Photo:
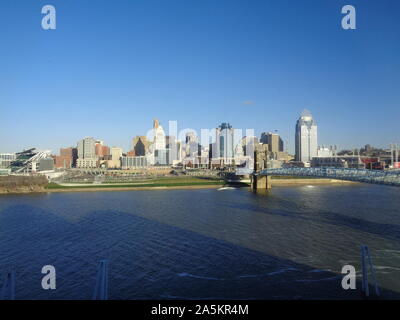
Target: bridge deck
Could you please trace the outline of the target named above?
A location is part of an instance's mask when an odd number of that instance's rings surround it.
[[[256,173],[256,175],[279,176],[290,176],[313,177],[335,179],[340,180],[353,181],[377,184],[400,186],[400,170],[393,170],[389,171],[360,169],[342,168],[280,168],[278,169],[266,169]],[[251,174],[251,169],[250,171],[246,174]]]

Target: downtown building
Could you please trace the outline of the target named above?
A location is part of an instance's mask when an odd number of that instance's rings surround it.
[[[98,158],[96,154],[96,140],[90,136],[79,141],[77,147],[78,151],[77,168],[96,168],[98,163]]]
[[[317,157],[318,150],[317,133],[317,125],[311,114],[308,110],[304,110],[301,115],[296,124],[295,139],[295,157],[296,161],[301,162],[305,164],[309,164],[314,157]]]
[[[228,164],[232,164],[234,162],[235,150],[235,142],[234,144],[235,133],[233,127],[228,123],[220,123],[222,124],[215,129],[215,142],[211,144],[209,148],[210,158],[210,168],[223,167]]]
[[[140,169],[147,168],[148,166],[147,160],[146,156],[126,156],[121,158],[121,165],[123,170],[136,169]]]
[[[164,130],[159,121],[156,118],[153,123],[152,135],[153,141],[149,148],[149,153],[145,155],[147,156],[147,162],[151,165],[160,166],[164,166],[170,164],[170,157],[169,150],[165,147],[167,146],[166,137]]]
[[[225,163],[229,162],[230,159],[234,158],[235,152],[234,134],[234,130],[232,126],[228,123],[222,123],[216,130],[216,147],[217,157],[224,159]]]
[[[110,153],[111,160],[107,160],[107,168],[113,169],[117,169],[121,168],[121,161],[123,154],[123,149],[119,147],[112,147]]]
[[[284,151],[284,146],[282,138],[276,133],[266,132],[262,132],[260,142],[263,144],[267,144],[270,152],[274,152],[275,153]]]
[[[129,153],[133,156],[144,156],[149,152],[149,148],[151,143],[148,140],[146,136],[137,136],[132,139],[132,149]]]
[[[55,156],[55,168],[59,168],[68,169],[76,166],[76,161],[78,156],[77,152],[77,148],[73,148],[71,147],[69,148],[61,148],[60,150],[60,154],[59,156]]]
[[[104,145],[104,142],[99,140],[95,142],[95,153],[96,157],[103,160],[107,160],[110,155],[110,149],[108,146]]]
[[[256,144],[258,144],[258,139],[252,136],[246,137],[242,137],[242,130],[234,129],[230,123],[221,123],[221,125],[215,129],[215,142],[209,144],[209,168],[211,169],[234,165],[240,165],[245,164],[249,165],[250,161],[254,156],[254,149]]]

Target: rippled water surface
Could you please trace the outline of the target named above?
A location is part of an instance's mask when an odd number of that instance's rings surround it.
[[[98,260],[106,259],[110,260],[110,299],[204,299],[215,298],[238,299],[360,299],[359,291],[345,291],[341,289],[341,267],[350,263],[360,270],[360,244],[369,245],[383,298],[400,298],[400,188],[362,184],[349,186],[327,186],[275,187],[267,193],[255,194],[245,189],[217,191],[213,189],[204,190],[134,191],[83,193],[59,193],[0,196],[0,275],[10,270],[16,271],[16,294],[18,299],[90,299],[93,291]],[[55,266],[57,271],[57,288],[54,292],[41,289],[41,267],[49,264]]]

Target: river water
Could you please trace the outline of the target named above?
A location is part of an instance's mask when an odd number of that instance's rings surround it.
[[[2,277],[9,270],[16,271],[16,299],[91,299],[95,283],[97,266],[100,259],[109,259],[109,299],[360,299],[360,244],[369,245],[383,299],[400,298],[400,188],[375,185],[359,184],[343,186],[317,186],[275,187],[270,191],[256,194],[247,189],[223,190],[212,189],[30,194],[0,196],[0,273]],[[341,286],[341,268],[349,263],[358,271],[357,290],[343,290]],[[57,290],[47,291],[41,288],[41,268],[45,265],[54,265],[57,276]]]

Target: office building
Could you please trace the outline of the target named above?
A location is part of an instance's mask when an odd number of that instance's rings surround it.
[[[248,136],[250,137],[244,136],[240,141],[236,148],[236,156],[248,156],[252,157],[254,156],[254,152],[259,142],[258,138],[254,136]]]
[[[198,138],[195,132],[188,132],[187,134],[186,132],[185,143],[185,156],[188,157],[196,157],[201,155],[201,146],[198,141]]]
[[[166,137],[163,128],[157,119],[154,120],[153,129],[153,135],[154,133],[153,140],[153,150],[164,150],[166,147]]]
[[[78,149],[70,147],[72,148],[61,148],[60,150],[60,154],[59,156],[55,156],[55,168],[62,168],[66,169],[71,168],[76,166],[77,154],[77,150]]]
[[[283,152],[284,150],[284,146],[283,141],[279,135],[280,134],[268,132],[264,132],[261,136],[260,142],[264,144],[268,144],[268,147],[269,151],[276,153],[277,152]]]
[[[126,157],[122,157],[121,160],[122,165],[122,169],[126,170],[130,169],[145,168],[148,166],[147,159],[145,156],[136,156],[132,157],[128,156]]]
[[[169,162],[170,164],[174,164],[179,163],[182,159],[182,145],[180,141],[177,141],[175,136],[166,136],[166,149],[169,150]]]
[[[92,138],[84,138],[78,142],[78,158],[81,159],[96,159],[96,154],[95,147],[96,141]]]
[[[83,139],[78,142],[78,152],[77,167],[80,168],[93,168],[97,166],[98,158],[96,154],[96,140],[90,137],[88,137]]]
[[[103,141],[96,141],[95,146],[95,154],[98,158],[103,159],[108,158],[106,157],[110,155],[110,149],[108,146],[104,145]]]
[[[226,161],[234,157],[234,130],[229,123],[222,123],[216,130],[216,135],[215,150],[213,150],[213,158],[221,158]]]
[[[168,149],[156,149],[154,153],[154,165],[159,166],[167,165],[171,164],[170,159],[170,150]]]
[[[83,159],[78,158],[76,167],[79,168],[96,168],[98,165],[98,159],[91,158]]]
[[[146,136],[136,136],[132,141],[132,151],[134,151],[136,157],[137,156],[145,156],[149,151],[150,142],[148,140]]]
[[[107,164],[108,168],[114,168],[116,169],[121,167],[121,160],[123,151],[122,148],[118,147],[112,147],[111,150],[111,160],[108,160]]]
[[[318,146],[317,137],[317,125],[311,114],[308,110],[304,110],[301,115],[296,124],[295,140],[295,144],[296,160],[305,163],[309,163],[312,159],[312,158],[317,156],[317,150]]]

